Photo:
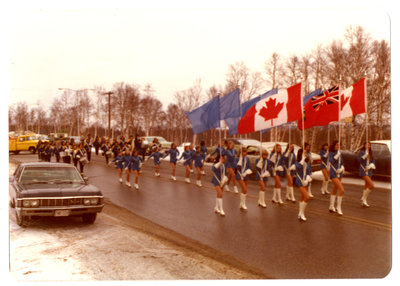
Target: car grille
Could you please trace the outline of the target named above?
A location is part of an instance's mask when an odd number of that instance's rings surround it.
[[[64,198],[60,199],[40,199],[40,206],[44,207],[63,206],[84,205],[83,204],[83,198]]]

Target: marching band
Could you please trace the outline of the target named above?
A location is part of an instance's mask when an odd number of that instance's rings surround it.
[[[169,151],[161,152],[161,144],[155,139],[149,149],[151,153],[145,160],[146,150],[138,136],[126,140],[122,137],[117,140],[97,137],[94,139],[89,135],[80,142],[62,139],[52,143],[39,141],[37,147],[39,161],[50,162],[53,155],[56,161],[75,165],[83,175],[85,165],[91,161],[92,148],[94,148],[95,154],[104,156],[106,165],[114,164],[118,172],[119,181],[122,185],[124,170],[126,174],[126,186],[131,188],[130,177],[131,172],[135,175],[134,185],[135,189],[139,189],[139,176],[143,162],[154,158],[155,176],[160,178],[160,160],[170,156],[171,174],[171,180],[176,181],[176,163],[182,159],[185,170],[185,183],[191,183],[190,176],[193,166],[197,169],[196,185],[202,188],[201,176],[205,175],[204,168],[205,160],[216,155],[215,162],[211,168],[213,175],[211,181],[217,193],[214,211],[222,216],[226,216],[222,204],[224,190],[229,191],[228,183],[232,182],[234,188],[233,192],[238,193],[236,182],[241,188],[239,210],[247,211],[246,201],[248,177],[253,173],[250,160],[247,154],[247,148],[242,148],[237,152],[232,141],[223,140],[214,152],[208,155],[203,140],[199,146],[185,145],[182,155],[173,142]],[[305,149],[299,149],[296,157],[293,144],[288,144],[284,153],[280,145],[276,143],[270,155],[266,149],[261,150],[260,157],[255,160],[255,176],[259,186],[258,206],[266,209],[265,198],[268,176],[274,179],[272,202],[280,205],[284,204],[281,197],[281,180],[286,180],[286,200],[296,202],[293,187],[296,186],[300,193],[299,210],[298,217],[299,221],[306,221],[305,212],[309,199],[313,197],[311,190],[311,160],[310,145],[305,143]],[[321,169],[323,176],[321,194],[330,194],[329,212],[343,215],[342,204],[344,189],[341,181],[344,171],[342,155],[339,150],[338,141],[334,141],[330,146],[326,143],[321,146],[320,154],[321,158]],[[360,168],[359,174],[365,183],[361,199],[361,206],[368,207],[367,199],[374,186],[371,177],[375,166],[370,143],[366,142],[358,157]],[[329,180],[333,183],[332,192],[328,191]]]

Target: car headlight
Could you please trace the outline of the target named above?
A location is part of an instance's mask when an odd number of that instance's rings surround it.
[[[90,201],[91,205],[97,205],[98,203],[98,198],[91,198]]]
[[[30,206],[33,207],[38,207],[39,205],[39,201],[37,200],[31,200],[30,202]]]
[[[30,201],[28,200],[23,200],[23,207],[29,207],[30,205]]]
[[[89,198],[85,198],[83,201],[84,205],[90,205],[91,200]]]

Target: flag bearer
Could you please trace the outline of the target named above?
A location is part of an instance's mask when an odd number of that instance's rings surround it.
[[[373,174],[373,170],[376,168],[375,165],[375,160],[374,160],[371,148],[371,144],[369,142],[365,143],[362,149],[359,154],[358,158],[359,164],[360,162],[359,174],[364,180],[365,184],[362,197],[361,200],[361,204],[363,207],[367,207],[371,206],[367,203],[367,199],[370,193],[374,187],[374,185],[371,178]]]
[[[281,205],[283,204],[283,202],[281,198],[281,177],[285,177],[284,166],[284,157],[282,154],[281,145],[277,143],[274,147],[272,152],[271,152],[269,160],[270,160],[272,173],[271,175],[274,177],[275,184],[274,184],[272,201],[273,203],[277,203]]]
[[[329,161],[330,165],[329,172],[330,178],[333,183],[333,187],[332,192],[330,198],[330,203],[329,212],[336,212],[340,215],[343,215],[341,207],[344,190],[343,186],[341,182],[341,178],[343,177],[344,170],[342,156],[339,150],[339,142],[335,140],[331,146],[330,145],[329,152]],[[335,209],[334,205],[337,197],[337,206]]]
[[[310,174],[311,176],[311,168],[307,162],[309,158],[303,153],[303,149],[299,149],[297,156],[297,161],[295,162],[296,168],[296,177],[295,181],[296,185],[299,189],[301,195],[300,197],[299,208],[298,219],[302,221],[306,221],[305,212],[306,207],[309,199],[308,186],[312,180]]]
[[[240,150],[237,165],[237,169],[236,178],[238,181],[241,187],[240,202],[240,209],[247,210],[246,204],[247,186],[247,182],[249,178],[248,176],[252,173],[251,168],[250,160],[247,156],[247,148],[244,147]]]
[[[205,146],[205,142],[203,139],[200,143],[201,153],[202,151],[203,162],[203,166],[201,167],[201,171],[202,175],[205,175],[204,166],[204,162],[206,161],[207,151],[207,147]]]
[[[258,203],[258,205],[264,208],[266,207],[265,200],[265,192],[267,184],[268,177],[270,176],[268,158],[268,154],[267,150],[263,149],[260,158],[256,159],[255,163],[257,172],[256,175],[256,180],[257,180],[260,187]]]
[[[163,159],[167,157],[169,154],[170,158],[170,163],[172,168],[172,172],[171,179],[175,181],[176,181],[176,177],[175,174],[177,158],[179,155],[179,151],[176,147],[176,144],[174,143],[171,144],[171,149],[169,150],[168,151],[163,158]]]
[[[310,152],[311,147],[309,143],[305,143],[305,145],[304,143],[305,153],[308,159],[308,164],[310,167],[311,168],[312,163],[312,159],[311,150]],[[311,182],[308,187],[308,193],[311,199],[312,198],[314,197],[312,193],[311,186]]]
[[[329,177],[329,159],[328,161],[329,152],[328,147],[329,149],[328,143],[324,143],[321,147],[320,153],[321,161],[321,169],[323,176],[324,177],[322,182],[321,193],[324,194],[329,194],[330,192],[328,191]]]
[[[286,151],[285,149],[284,156],[285,158],[284,163],[285,175],[287,179],[286,194],[286,200],[293,201],[291,202],[296,202],[296,200],[294,196],[293,184],[293,180],[296,175],[296,165],[295,167],[296,158],[294,154],[294,145],[292,144],[287,144]]]
[[[214,209],[214,211],[222,216],[226,216],[225,215],[223,208],[223,186],[227,180],[227,174],[225,165],[226,161],[226,157],[224,156],[220,156],[220,160],[212,166],[212,171],[214,175],[211,181],[215,188],[217,193],[216,201],[216,205]]]

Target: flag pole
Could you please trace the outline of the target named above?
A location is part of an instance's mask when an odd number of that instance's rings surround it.
[[[305,149],[305,141],[304,122],[304,105],[303,88],[303,78],[301,75],[301,102],[302,124],[302,143],[303,153]]]
[[[365,81],[364,83],[365,87],[364,85],[365,91],[365,102],[366,118],[366,142],[368,142],[368,126],[369,122],[368,109],[368,101],[367,84],[367,74],[365,71]]]
[[[338,86],[339,92],[339,97],[338,114],[338,135],[339,151],[341,147],[341,129],[340,118],[341,120],[340,116],[341,102],[341,95],[340,91],[341,83],[341,74],[339,77],[339,82]]]

